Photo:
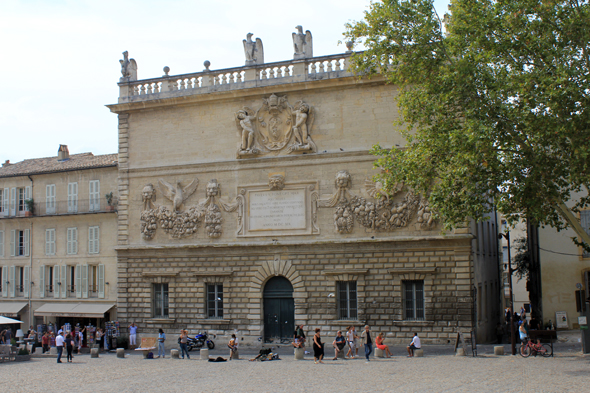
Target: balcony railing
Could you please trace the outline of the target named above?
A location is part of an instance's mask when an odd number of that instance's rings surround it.
[[[56,201],[52,203],[40,202],[35,203],[34,216],[40,216],[61,215],[72,214],[91,213],[110,212],[115,211],[114,206],[108,206],[107,201],[101,199],[96,203],[92,203],[88,200],[77,200],[76,202],[68,201]]]
[[[340,54],[296,60],[292,60],[248,66],[216,70],[208,70],[201,72],[172,76],[167,75],[162,77],[133,81],[124,81],[119,83],[120,91],[119,103],[134,102],[231,90],[316,80],[349,77],[354,75],[348,70],[348,61],[351,53]]]

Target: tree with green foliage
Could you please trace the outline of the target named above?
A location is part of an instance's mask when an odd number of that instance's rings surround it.
[[[447,228],[455,227],[470,218],[481,219],[493,209],[490,200],[511,224],[525,216],[540,225],[549,225],[559,230],[571,226],[586,244],[590,239],[572,213],[590,205],[590,8],[588,1],[528,0],[451,0],[448,13],[441,17],[434,8],[432,0],[386,0],[372,3],[363,20],[348,24],[345,37],[367,49],[354,55],[350,64],[359,75],[384,78],[399,88],[398,103],[402,114],[401,131],[408,142],[404,148],[375,147],[376,165],[384,170],[379,179],[388,190],[401,182],[428,197],[431,205]]]

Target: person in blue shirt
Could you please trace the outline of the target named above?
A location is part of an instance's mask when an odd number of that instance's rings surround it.
[[[164,332],[160,327],[159,331],[158,340],[158,359],[161,355],[162,358],[165,358],[165,350],[164,343],[166,339],[166,337]]]

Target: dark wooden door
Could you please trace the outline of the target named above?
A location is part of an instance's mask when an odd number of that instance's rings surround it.
[[[294,309],[293,288],[289,280],[283,277],[275,277],[268,281],[265,287],[263,295],[264,301],[264,336],[265,342],[273,342],[278,343],[282,341],[289,341],[292,339],[294,330]]]

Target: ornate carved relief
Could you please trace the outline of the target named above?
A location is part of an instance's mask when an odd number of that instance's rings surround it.
[[[236,125],[240,133],[241,139],[237,153],[237,158],[246,158],[263,154],[299,153],[316,152],[317,148],[310,135],[315,115],[312,107],[302,101],[297,101],[293,108],[289,103],[286,96],[277,96],[273,94],[267,99],[263,99],[262,105],[257,111],[245,106],[235,114]]]
[[[269,176],[269,188],[271,191],[274,190],[280,190],[284,189],[285,185],[284,180],[285,182],[285,177],[281,174],[274,174]]]
[[[223,219],[221,213],[222,209],[227,212],[233,212],[243,205],[243,196],[238,196],[234,202],[223,203],[220,197],[220,186],[216,179],[210,180],[207,185],[205,199],[196,205],[188,207],[186,211],[178,211],[186,199],[195,192],[198,184],[198,178],[182,189],[179,181],[176,188],[160,179],[160,190],[173,203],[174,211],[164,206],[158,206],[153,203],[156,199],[155,192],[153,185],[149,184],[142,189],[143,209],[140,217],[141,223],[141,232],[144,239],[149,240],[153,239],[158,226],[174,238],[183,238],[196,233],[200,225],[204,220],[207,235],[212,238],[217,238],[221,236]],[[240,227],[243,214],[242,208],[238,212],[238,221]]]
[[[327,199],[319,201],[318,207],[334,207],[334,224],[337,232],[343,234],[352,233],[355,221],[367,229],[378,232],[385,231],[390,231],[407,226],[416,215],[420,229],[430,229],[435,225],[435,221],[428,205],[427,199],[422,198],[410,191],[405,194],[403,200],[396,202],[391,199],[402,190],[403,185],[398,185],[392,193],[388,194],[383,190],[382,185],[373,183],[368,180],[365,181],[365,190],[375,201],[358,196],[347,197],[351,182],[350,174],[346,171],[341,171],[337,173],[335,182],[337,190],[332,196]]]

